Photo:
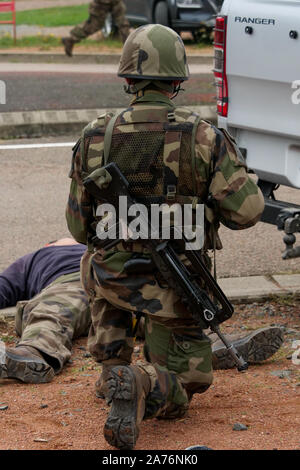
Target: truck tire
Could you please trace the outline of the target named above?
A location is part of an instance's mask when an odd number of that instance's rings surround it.
[[[168,7],[165,1],[159,1],[156,5],[154,13],[154,19],[155,23],[170,27],[169,16]]]

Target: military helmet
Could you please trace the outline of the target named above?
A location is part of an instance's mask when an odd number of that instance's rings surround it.
[[[165,26],[158,24],[149,24],[138,28],[129,35],[124,45],[119,65],[118,76],[128,78],[143,80],[166,80],[170,81],[177,80],[187,80],[189,77],[189,71],[187,63],[185,50],[183,42],[179,35],[173,30]]]

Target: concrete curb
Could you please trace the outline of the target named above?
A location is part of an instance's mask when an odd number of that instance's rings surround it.
[[[51,63],[84,64],[90,63],[103,64],[118,64],[120,59],[120,53],[80,53],[76,54],[71,58],[62,53],[52,53],[38,52],[30,53],[8,52],[0,52],[0,62],[25,63]],[[188,55],[187,59],[189,64],[205,64],[213,66],[213,55],[204,55],[196,54],[194,55]]]
[[[223,278],[218,280],[219,284],[233,304],[240,304],[256,302],[262,302],[267,300],[271,300],[277,297],[292,295],[296,298],[300,298],[300,274],[293,274],[291,275],[257,276],[230,278]],[[11,307],[0,310],[0,320],[10,320],[15,318],[16,309],[15,307]]]
[[[1,139],[24,138],[29,138],[45,136],[53,136],[74,134],[78,134],[87,123],[95,119],[108,110],[104,108],[102,109],[74,110],[53,110],[22,112],[0,113],[0,133]],[[189,106],[188,108],[199,113],[203,119],[209,120],[216,124],[216,110],[215,106]]]
[[[278,297],[287,296],[294,296],[300,299],[300,274],[265,276],[255,276],[231,278],[223,278],[218,280],[221,287],[232,302],[237,304],[242,303],[260,302],[266,300]]]

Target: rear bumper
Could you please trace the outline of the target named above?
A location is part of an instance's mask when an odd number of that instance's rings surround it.
[[[269,132],[264,129],[249,129],[232,125],[228,125],[228,118],[218,117],[218,127],[226,129],[236,140],[239,147],[245,151],[247,166],[256,173],[261,180],[294,188],[300,189],[300,137],[276,132]],[[265,128],[268,123],[266,122]]]
[[[179,30],[195,30],[204,25],[213,28],[215,24],[215,17],[208,14],[204,14],[203,12],[195,10],[196,9],[190,10],[182,10],[178,9],[177,12],[176,18],[171,18],[172,28]]]
[[[189,22],[177,20],[173,20],[172,23],[172,28],[176,30],[181,30],[179,31],[187,30],[192,31],[190,30],[195,30],[199,29],[203,25],[207,27],[212,28],[214,27],[214,21],[210,22]]]

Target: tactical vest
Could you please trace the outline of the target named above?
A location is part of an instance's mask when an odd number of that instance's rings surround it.
[[[113,116],[108,114],[100,117],[99,124],[85,132],[84,157],[84,164],[87,174],[96,168],[112,161],[117,164],[129,182],[129,191],[140,202],[146,205],[166,203],[170,204],[177,203],[181,204],[202,202],[201,198],[205,196],[205,185],[203,185],[203,194],[199,194],[199,190],[196,186],[195,153],[195,135],[200,120],[200,116],[184,108],[177,108],[171,109],[164,106],[143,106],[139,105],[125,110]]]
[[[208,185],[207,181],[200,183],[196,181],[196,169],[195,148],[196,132],[201,119],[199,115],[185,108],[178,107],[171,109],[165,106],[151,106],[140,105],[126,109],[116,114],[106,113],[90,124],[83,132],[83,145],[81,145],[82,177],[89,175],[96,169],[112,161],[116,162],[129,183],[129,192],[140,202],[146,205],[153,203],[182,204],[190,204],[194,207],[198,203],[205,203],[207,197]],[[205,214],[207,223],[204,249],[222,249],[222,244],[218,234],[218,227],[213,222],[213,212],[206,205]],[[95,213],[99,202],[95,200]]]

